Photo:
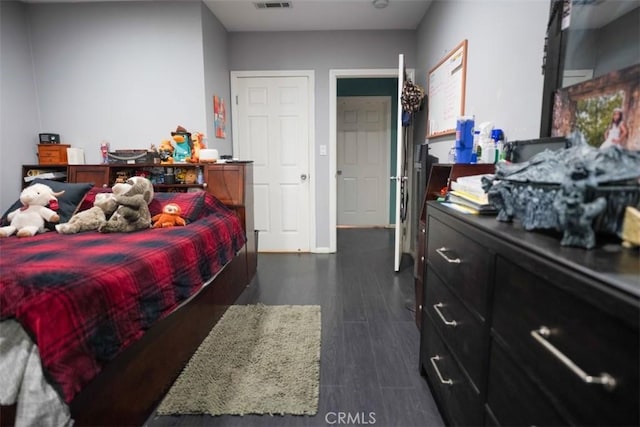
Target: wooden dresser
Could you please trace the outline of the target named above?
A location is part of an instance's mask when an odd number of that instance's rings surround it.
[[[526,232],[517,224],[499,223],[495,218],[460,214],[433,202],[428,202],[425,289],[422,307],[420,369],[431,387],[444,419],[451,425],[640,425],[639,349],[640,295],[640,258],[638,251],[623,249],[617,244],[603,245],[593,250],[560,247],[557,233]]]
[[[430,170],[418,220],[418,231],[416,239],[417,251],[414,267],[414,275],[415,279],[414,283],[415,299],[415,315],[416,325],[421,329],[421,322],[422,304],[425,282],[425,265],[426,255],[424,251],[426,246],[427,230],[426,222],[427,220],[427,203],[441,196],[440,191],[444,188],[451,190],[451,182],[456,181],[459,177],[489,173],[493,173],[495,169],[495,165],[491,164],[433,164]]]

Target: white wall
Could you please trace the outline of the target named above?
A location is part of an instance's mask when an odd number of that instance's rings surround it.
[[[397,68],[398,55],[404,52],[407,68],[415,68],[415,57],[416,35],[415,31],[333,31],[329,32],[283,32],[229,33],[229,63],[231,71],[274,70],[315,70],[315,113],[316,175],[315,179],[316,203],[316,246],[329,248],[330,231],[329,226],[329,180],[335,177],[329,177],[329,155],[319,156],[319,145],[329,145],[329,69],[340,69]]]
[[[232,136],[230,118],[230,76],[228,64],[228,51],[227,47],[228,39],[227,32],[214,14],[202,2],[202,28],[205,88],[205,96],[203,101],[206,108],[206,130],[205,134],[208,148],[216,148],[220,154],[232,154]],[[226,138],[220,139],[215,137],[214,122],[213,100],[214,94],[224,99],[227,109]]]
[[[428,10],[418,29],[417,46],[417,82],[426,88],[426,74],[447,53],[464,39],[468,39],[468,60],[467,69],[465,114],[475,115],[476,123],[491,121],[499,128],[503,129],[509,140],[539,138],[543,83],[541,71],[544,41],[549,11],[550,0],[494,0],[490,1],[450,0],[434,2]],[[441,162],[447,162],[447,153],[454,143],[454,135],[430,140],[430,153],[439,158]],[[426,111],[417,116],[416,143],[422,142],[426,133]]]
[[[87,3],[33,4],[28,7],[40,114],[40,131],[60,133],[62,141],[84,149],[87,163],[98,163],[100,159],[99,145],[101,140],[110,141],[111,149],[146,148],[170,137],[170,132],[180,125],[192,131],[205,131],[207,122],[203,96],[205,92],[201,6],[199,2],[93,2]]]
[[[2,72],[0,74],[0,91],[1,95],[0,112],[0,175],[0,215],[16,201],[21,187],[21,165],[37,163],[35,152],[38,139],[38,112],[36,100],[36,90],[33,78],[33,70],[28,29],[27,8],[25,4],[13,1],[0,1],[0,64]]]

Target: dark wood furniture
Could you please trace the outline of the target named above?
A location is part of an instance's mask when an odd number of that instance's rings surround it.
[[[38,144],[38,160],[40,165],[63,164],[67,163],[68,159],[67,150],[70,146],[69,144]]]
[[[202,341],[228,308],[239,296],[255,275],[257,266],[257,250],[253,222],[253,179],[251,162],[229,164],[203,164],[205,171],[205,188],[240,216],[247,236],[247,242],[239,254],[217,275],[212,283],[205,287],[186,304],[150,328],[140,340],[132,345],[107,365],[99,375],[75,397],[70,406],[75,425],[143,425]],[[96,185],[110,185],[115,170],[124,167],[140,168],[140,165],[57,165],[68,170],[68,182],[92,182]],[[15,405],[0,407],[0,426],[12,425],[15,415]],[[32,169],[34,165],[24,165],[23,172]]]
[[[558,233],[527,232],[518,225],[497,222],[495,218],[460,214],[435,202],[428,202],[426,274],[427,284],[423,304],[420,357],[420,369],[431,387],[444,419],[451,425],[639,425],[639,374],[640,268],[638,252],[613,243],[590,250],[560,247]]]
[[[425,284],[424,275],[425,254],[424,250],[427,236],[427,228],[426,224],[427,214],[427,201],[436,200],[440,195],[441,189],[445,188],[450,191],[450,183],[460,177],[494,172],[495,168],[494,164],[433,164],[429,173],[421,209],[418,221],[417,246],[417,254],[414,266],[414,274],[415,280],[414,284],[415,298],[415,318],[416,324],[420,329],[421,325],[422,302]]]
[[[105,369],[75,397],[70,406],[71,414],[76,426],[92,425],[99,426],[142,426],[155,409],[198,347],[229,306],[233,304],[248,284],[246,280],[246,258],[240,254],[219,273],[214,282],[204,288],[189,302],[150,328],[141,339],[132,345],[106,365]]]

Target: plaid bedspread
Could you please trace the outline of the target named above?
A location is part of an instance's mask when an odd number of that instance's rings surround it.
[[[220,202],[208,203],[206,215],[184,227],[153,229],[123,234],[104,234],[96,232],[62,235],[51,232],[27,238],[12,237],[0,239],[0,319],[16,318],[38,345],[45,374],[67,403],[100,371],[102,366],[143,335],[152,324],[167,315],[183,301],[198,291],[204,282],[221,269],[244,246],[245,236],[238,217]]]

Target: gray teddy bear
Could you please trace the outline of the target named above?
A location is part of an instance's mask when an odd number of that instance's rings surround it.
[[[111,216],[118,206],[115,200],[116,194],[112,193],[96,193],[94,204],[92,208],[77,213],[66,223],[58,224],[54,227],[59,234],[73,234],[87,231],[96,230],[106,222],[107,218]]]
[[[150,228],[151,224],[151,215],[148,206],[151,202],[154,195],[153,184],[147,178],[141,177],[132,177],[125,182],[132,187],[123,194],[117,195],[114,198],[118,205],[117,209],[105,223],[98,228],[98,231],[105,233],[118,232],[130,232]],[[121,184],[117,184],[112,187],[115,193],[117,188]]]

